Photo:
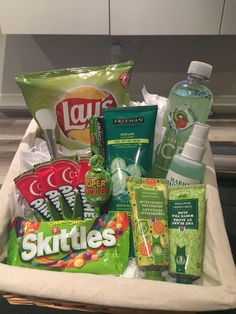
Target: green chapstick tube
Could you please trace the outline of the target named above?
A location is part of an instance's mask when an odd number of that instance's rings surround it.
[[[95,212],[96,217],[100,216],[100,210],[102,205],[105,204],[110,197],[111,193],[111,178],[109,173],[105,170],[103,165],[104,163],[104,158],[99,155],[95,155],[91,157],[89,162],[92,169],[87,172],[85,178],[85,194],[87,199],[90,204],[94,206]]]

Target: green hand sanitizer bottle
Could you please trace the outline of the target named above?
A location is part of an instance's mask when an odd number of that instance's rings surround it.
[[[175,154],[173,158],[169,169],[166,178],[169,186],[186,185],[192,185],[201,183],[204,176],[205,170],[205,164],[201,162],[205,147],[205,140],[208,134],[209,126],[205,124],[196,123],[190,136],[186,144],[185,145],[181,154]]]
[[[163,125],[166,129],[163,137],[155,152],[152,170],[153,177],[166,178],[173,156],[177,153],[181,152],[191,133],[194,125],[197,121],[204,123],[207,121],[210,110],[213,100],[212,92],[205,86],[211,74],[213,67],[209,64],[197,61],[192,61],[187,72],[187,79],[176,84],[171,90],[168,99],[168,105],[163,120]]]

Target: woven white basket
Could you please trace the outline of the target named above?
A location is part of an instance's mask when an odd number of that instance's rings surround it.
[[[36,304],[40,306],[47,306],[65,309],[77,309],[87,311],[101,311],[110,313],[125,312],[144,313],[144,310],[152,310],[156,312],[167,311],[204,311],[236,308],[236,272],[225,228],[211,152],[209,144],[204,159],[207,165],[205,180],[207,187],[207,208],[204,267],[202,277],[192,285],[183,285],[172,283],[138,279],[129,279],[121,277],[48,271],[15,267],[0,263],[0,292],[13,304]],[[0,259],[4,261],[7,238],[7,228],[10,218],[10,208],[8,195],[14,187],[13,178],[20,174],[20,151],[30,148],[34,141],[37,129],[36,122],[32,120],[19,147],[0,192]]]

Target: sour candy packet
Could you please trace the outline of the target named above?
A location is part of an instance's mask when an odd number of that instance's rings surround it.
[[[14,179],[15,185],[30,207],[32,211],[36,217],[38,221],[45,220],[52,220],[52,217],[46,200],[44,197],[41,185],[38,176],[32,171],[28,171],[18,176]]]
[[[52,161],[52,166],[54,170],[55,174],[55,178],[57,183],[58,189],[60,196],[60,201],[62,209],[63,219],[72,219],[72,217],[78,219],[82,219],[82,215],[81,202],[78,192],[77,186],[79,173],[79,166],[73,161],[66,158],[63,158]],[[78,214],[77,217],[74,217],[75,210]]]
[[[90,143],[89,134],[89,119],[93,116],[101,116],[103,108],[117,107],[125,105],[129,105],[129,99],[128,84],[131,70],[133,66],[133,61],[126,62],[117,64],[100,66],[88,67],[72,68],[26,74],[16,77],[16,82],[20,88],[25,99],[27,105],[34,118],[37,111],[43,108],[51,109],[56,113],[57,119],[56,136],[57,142],[70,149],[79,149],[88,147]]]
[[[44,163],[42,164],[36,165],[34,168],[34,172],[37,176],[38,178],[38,182],[42,190],[42,194],[46,201],[52,220],[59,220],[63,219],[63,217],[62,208],[60,200],[60,195],[58,189],[57,181],[55,176],[55,172],[53,168],[50,163]]]
[[[11,265],[39,269],[98,274],[108,274],[119,275],[123,273],[128,264],[129,240],[129,228],[128,217],[126,213],[110,213],[99,217],[95,219],[85,220],[73,220],[42,222],[34,222],[18,217],[12,222],[8,240],[8,250],[7,263]]]

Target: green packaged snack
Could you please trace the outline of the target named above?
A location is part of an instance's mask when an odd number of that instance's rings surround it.
[[[152,163],[154,131],[157,111],[157,106],[135,106],[133,107],[111,108],[103,110],[105,130],[105,149],[106,167],[111,174],[112,184],[112,194],[109,206],[110,210],[130,211],[130,206],[126,181],[129,176],[144,177],[149,177]]]
[[[179,283],[192,283],[192,281],[200,276],[202,271],[205,228],[205,219],[206,201],[205,197],[206,189],[205,185],[195,185],[193,186],[189,186],[169,187],[169,203],[168,207],[169,215],[169,228],[170,250],[170,259],[169,272],[174,275]]]
[[[91,67],[71,68],[26,74],[16,77],[16,81],[21,90],[27,105],[34,118],[37,111],[44,108],[49,109],[56,113],[57,119],[57,127],[55,132],[57,142],[70,149],[78,149],[88,147],[90,143],[89,128],[89,119],[93,116],[101,116],[103,108],[125,105],[129,105],[129,100],[128,85],[130,73],[133,65],[133,60],[118,64]]]
[[[112,213],[114,214],[103,215],[97,218],[84,221],[80,220],[55,221],[47,222],[34,222],[17,217],[13,222],[9,233],[7,263],[10,265],[48,270],[75,272],[98,274],[108,274],[119,275],[123,273],[128,263],[129,241],[129,228],[128,217],[126,213]]]
[[[99,155],[95,155],[90,158],[89,164],[93,168],[87,172],[85,176],[85,195],[89,203],[94,207],[96,216],[99,216],[101,212],[101,207],[107,202],[110,197],[111,193],[111,179],[109,173],[105,170],[103,165],[104,163],[104,158]]]
[[[131,217],[136,261],[138,266],[163,266],[168,265],[169,261],[168,246],[168,226],[167,205],[168,199],[167,186],[165,180],[161,180],[152,178],[145,178],[129,177],[127,183],[131,208]]]

